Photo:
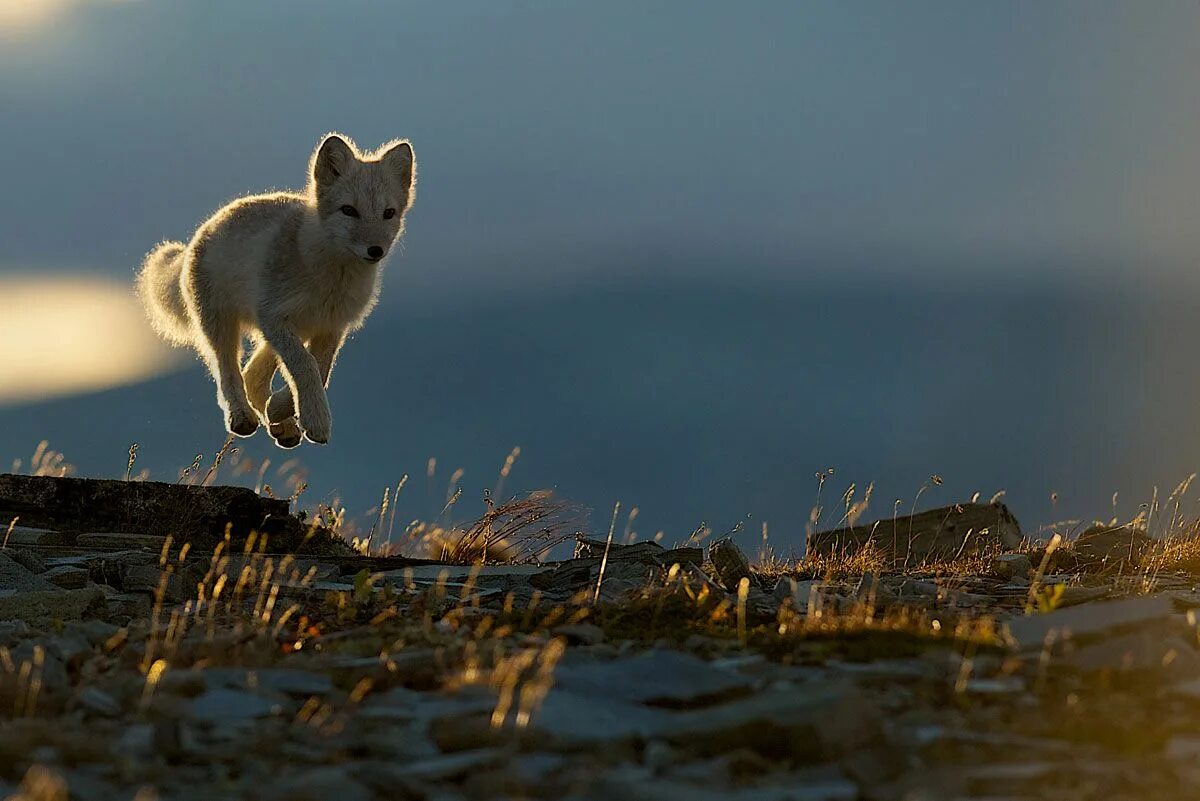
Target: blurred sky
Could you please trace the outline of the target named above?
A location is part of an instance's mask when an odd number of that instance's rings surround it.
[[[606,2],[469,0],[463,2],[0,0],[0,275],[25,280],[60,274],[100,276],[126,286],[143,253],[161,238],[186,238],[202,218],[236,194],[303,185],[306,155],[322,133],[337,128],[370,147],[397,135],[414,141],[422,179],[403,254],[391,263],[379,317],[399,320],[412,309],[460,314],[469,304],[586,293],[593,287],[722,285],[771,293],[866,282],[895,289],[897,302],[930,286],[983,296],[1002,290],[1044,300],[1065,287],[1186,295],[1197,291],[1196,187],[1200,186],[1200,7],[1192,0],[1060,0],[1054,3],[870,2]],[[684,341],[665,358],[684,365],[709,356]],[[41,382],[47,395],[67,391],[43,377],[20,377],[11,366],[3,381]],[[782,316],[762,341],[797,335]],[[738,415],[754,415],[750,402],[719,423],[736,434]],[[117,371],[111,385],[142,378],[146,371]],[[143,359],[157,370],[170,362],[149,349]],[[801,473],[838,455],[821,453]],[[95,332],[95,322],[80,322],[80,337]],[[1152,347],[1132,363],[1154,362]]]
[[[622,250],[649,247],[736,254],[754,277],[810,279],[793,273],[803,256],[818,256],[828,270],[944,271],[970,282],[1073,266],[1084,276],[1136,268],[1150,281],[1190,274],[1200,230],[1193,222],[1194,188],[1200,184],[1200,6],[1190,0],[966,4],[959,2],[608,2],[321,2],[0,0],[0,5],[59,8],[40,25],[10,26],[0,51],[0,137],[8,189],[0,200],[2,262],[11,270],[73,265],[124,276],[155,238],[181,235],[231,194],[302,183],[304,157],[320,134],[336,127],[371,145],[401,134],[416,142],[425,183],[413,220],[406,271],[428,284],[510,286],[530,281],[573,281],[581,271],[619,272]]]

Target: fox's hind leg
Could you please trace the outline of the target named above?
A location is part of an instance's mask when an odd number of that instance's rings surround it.
[[[217,384],[218,392],[218,402],[224,412],[227,430],[236,435],[244,437],[253,434],[259,425],[259,421],[248,399],[240,368],[242,331],[236,318],[215,313],[211,310],[198,309],[196,314],[198,326],[201,335],[197,344]]]

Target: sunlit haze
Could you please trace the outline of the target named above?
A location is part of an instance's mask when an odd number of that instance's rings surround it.
[[[99,390],[137,382],[159,374],[179,360],[157,340],[144,323],[140,306],[126,284],[107,279],[91,277],[59,277],[41,278],[0,276],[0,404],[41,400],[65,394]]]

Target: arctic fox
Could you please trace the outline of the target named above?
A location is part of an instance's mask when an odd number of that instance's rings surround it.
[[[330,438],[331,417],[325,390],[338,353],[348,333],[358,329],[377,302],[381,263],[404,232],[404,218],[415,197],[415,158],[410,143],[396,139],[371,153],[361,153],[349,139],[333,132],[324,137],[311,156],[305,192],[281,192],[245,197],[231,202],[202,224],[187,244],[166,240],[146,255],[136,280],[137,291],[155,328],[170,344],[195,346],[213,376],[228,431],[243,438],[254,433],[262,419],[277,445],[295,448],[303,436],[315,443],[326,443]],[[243,368],[242,343],[247,335],[254,343],[253,353]],[[271,383],[278,368],[287,386],[272,394]]]

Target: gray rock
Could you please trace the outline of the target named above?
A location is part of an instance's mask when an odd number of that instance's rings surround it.
[[[211,723],[244,720],[267,717],[279,714],[282,710],[280,705],[256,693],[226,689],[207,690],[193,699],[188,706],[187,715],[192,720]]]
[[[372,801],[374,796],[369,789],[352,776],[350,765],[332,765],[306,769],[288,770],[276,775],[267,787],[262,788],[260,797],[272,801],[329,801],[333,799],[340,801]]]
[[[36,575],[26,567],[11,558],[8,554],[0,553],[0,592],[11,593],[35,590],[50,590],[56,586]]]
[[[1069,639],[1082,640],[1164,619],[1172,615],[1173,607],[1170,595],[1162,594],[1060,609],[1049,613],[1011,618],[1008,623],[1008,633],[1014,645],[1021,650],[1041,650],[1048,642]]]
[[[770,690],[717,706],[678,713],[658,733],[681,749],[707,754],[723,753],[739,747],[747,747],[767,753],[788,753],[799,761],[817,761],[853,752],[881,736],[880,715],[852,681],[831,682]]]
[[[148,618],[152,612],[153,602],[149,594],[139,593],[120,593],[111,591],[104,593],[110,615],[121,618]]]
[[[437,756],[410,762],[402,766],[403,773],[410,779],[427,782],[451,780],[465,776],[477,771],[499,766],[507,762],[511,755],[508,751],[499,749],[481,749],[470,751],[465,751]]]
[[[72,668],[77,667],[89,656],[93,653],[93,646],[86,637],[77,632],[64,632],[46,640],[46,649],[65,665]]]
[[[108,693],[96,687],[85,687],[76,697],[76,702],[80,707],[100,716],[117,718],[123,712],[120,704]]]
[[[78,634],[93,646],[99,646],[104,644],[121,629],[117,626],[101,620],[90,620],[72,621],[65,623],[64,634]]]
[[[599,778],[590,788],[587,797],[590,801],[607,801],[617,798],[627,801],[663,801],[667,799],[686,799],[690,801],[855,801],[860,797],[856,784],[834,769],[819,776],[788,776],[783,783],[763,784],[726,789],[667,779],[656,779],[634,773],[623,774],[614,772]]]
[[[8,533],[8,524],[0,526],[0,543],[5,543],[6,547],[21,546],[50,545],[67,545],[73,541],[73,536],[49,529],[20,526],[13,527],[12,531]]]
[[[1019,524],[1003,503],[966,503],[929,510],[909,516],[880,520],[813,534],[809,536],[806,546],[809,554],[855,553],[869,543],[897,561],[908,561],[915,564],[925,559],[953,559],[960,555],[985,553],[994,548],[1016,548],[1023,540]]]
[[[583,645],[596,645],[605,641],[606,636],[603,630],[595,624],[583,623],[560,625],[552,630],[552,635],[565,637],[570,644]]]
[[[1093,643],[1076,648],[1062,659],[1063,663],[1084,671],[1118,673],[1151,673],[1161,677],[1191,678],[1200,675],[1200,655],[1194,643],[1196,637],[1182,625],[1175,627],[1158,624],[1125,634],[1107,637]],[[1177,628],[1173,634],[1168,628]],[[1184,638],[1189,634],[1191,641]]]
[[[36,664],[36,650],[41,649],[42,655],[41,688],[43,692],[56,693],[67,690],[70,685],[70,679],[65,665],[49,650],[47,641],[40,640],[25,640],[11,651],[11,659],[15,665]]]
[[[715,668],[701,659],[679,651],[656,649],[632,657],[605,661],[592,660],[560,663],[554,675],[555,687],[582,696],[593,696],[611,701],[620,701],[675,708],[683,708],[702,705],[750,692],[751,681],[735,672]]]
[[[89,533],[77,535],[76,544],[81,547],[99,548],[139,549],[160,552],[166,543],[166,536],[126,533]]]
[[[720,582],[731,592],[736,592],[742,578],[752,578],[749,562],[744,553],[730,537],[712,542],[709,549],[709,559]]]
[[[179,603],[190,597],[189,589],[194,591],[194,587],[189,587],[178,573],[164,570],[155,563],[128,567],[121,578],[123,592],[147,593],[157,597],[157,593],[162,592],[164,600],[171,603]]]
[[[828,608],[836,610],[841,606],[841,599],[833,593],[826,582],[818,580],[809,580],[799,581],[789,580],[791,584],[790,602],[793,609],[797,612],[804,614],[819,612]]]
[[[9,621],[0,621],[0,645],[6,645],[11,643],[18,638],[26,636],[31,632],[29,624],[22,620],[13,620]]]
[[[59,587],[67,589],[78,589],[86,586],[89,579],[89,570],[82,568],[64,565],[48,569],[41,577]]]
[[[997,577],[1004,580],[1023,579],[1028,579],[1032,572],[1033,567],[1029,557],[1025,554],[1014,554],[999,555],[991,562],[991,572]]]
[[[273,693],[302,697],[327,695],[333,691],[333,682],[328,675],[310,671],[282,668],[261,668],[257,669],[237,668],[207,668],[203,673],[207,686],[216,689],[226,688]]]
[[[31,572],[37,574],[43,573],[47,568],[45,561],[37,554],[30,550],[21,548],[15,548],[9,547],[0,552],[19,564]]]
[[[105,595],[97,586],[74,590],[62,590],[47,584],[54,589],[37,591],[15,591],[8,589],[0,589],[0,620],[20,619],[30,623],[49,623],[56,620],[65,621],[101,613],[105,605]]]

